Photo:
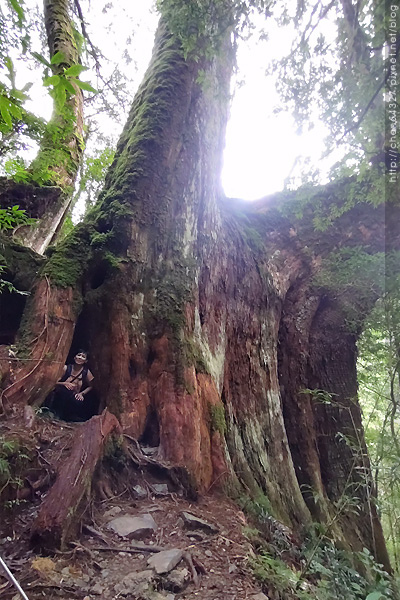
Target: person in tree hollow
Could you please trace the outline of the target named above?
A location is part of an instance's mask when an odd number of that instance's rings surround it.
[[[67,421],[85,421],[95,414],[92,398],[92,385],[94,377],[87,365],[88,357],[87,351],[80,349],[74,357],[74,364],[69,364],[64,366],[63,375],[57,383],[53,394],[53,398],[51,404],[51,409],[61,419]]]

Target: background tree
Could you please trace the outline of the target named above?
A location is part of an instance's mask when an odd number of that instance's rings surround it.
[[[399,327],[398,282],[393,278],[381,300],[377,303],[369,317],[358,345],[360,354],[358,370],[360,385],[360,396],[363,408],[367,444],[370,451],[374,480],[378,492],[384,528],[395,567],[399,569],[399,502],[400,498],[399,463],[400,451],[399,440],[399,366],[397,336]]]
[[[278,72],[277,83],[283,101],[290,106],[300,128],[312,127],[317,114],[328,127],[330,134],[325,140],[327,153],[331,153],[342,145],[344,156],[336,166],[337,174],[347,175],[355,170],[367,170],[371,164],[389,166],[389,152],[390,112],[387,105],[398,110],[397,90],[390,80],[391,67],[397,60],[400,47],[400,37],[394,30],[390,34],[391,8],[396,21],[397,6],[386,3],[363,3],[344,0],[340,2],[302,2],[290,7],[283,5],[281,11],[276,13],[278,22],[282,26],[293,24],[297,32],[290,52],[284,60],[272,62],[271,68]],[[394,136],[398,145],[398,131]]]

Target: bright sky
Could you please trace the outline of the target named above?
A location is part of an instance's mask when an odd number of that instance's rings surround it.
[[[241,44],[238,55],[239,77],[245,83],[235,91],[227,133],[222,181],[226,196],[252,200],[282,190],[286,179],[290,173],[297,156],[310,157],[312,163],[316,164],[323,149],[323,139],[327,132],[321,123],[315,122],[312,130],[299,136],[296,132],[296,126],[290,114],[283,111],[275,115],[272,109],[280,103],[272,81],[264,75],[271,54],[277,59],[277,52],[283,55],[290,47],[290,35],[277,28],[270,35],[268,42],[256,43],[257,34],[249,42]],[[116,3],[92,2],[88,30],[94,44],[100,47],[105,56],[121,63],[121,68],[127,69],[132,79],[132,94],[140,83],[150,58],[158,16],[151,7],[152,3],[141,0],[120,0]],[[51,113],[51,101],[40,83],[32,96],[32,103],[26,107],[48,119]],[[109,119],[103,119],[102,126],[106,133],[119,134],[120,127]],[[23,60],[16,67],[20,85],[32,80],[32,73],[23,73]],[[90,80],[94,87],[99,87],[92,74],[88,72],[80,76],[84,80]],[[134,63],[123,66],[125,49],[129,51]],[[26,4],[32,4],[35,0],[27,0]]]
[[[316,123],[312,131],[301,135],[296,134],[297,127],[291,115],[282,106],[272,78],[266,77],[265,72],[271,55],[278,58],[289,51],[291,38],[289,32],[285,34],[276,28],[270,35],[268,41],[256,43],[256,38],[240,45],[238,56],[239,76],[244,78],[244,84],[235,91],[227,132],[222,181],[226,196],[247,199],[255,199],[282,190],[286,179],[290,174],[296,158],[310,156],[315,164],[323,150],[323,139],[327,132],[321,123]],[[275,106],[282,108],[282,112],[274,113]]]

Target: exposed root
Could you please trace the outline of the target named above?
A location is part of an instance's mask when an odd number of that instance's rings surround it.
[[[191,476],[185,467],[180,467],[172,466],[165,462],[144,454],[137,440],[126,434],[123,436],[128,442],[126,450],[132,462],[138,470],[144,468],[157,476],[163,476],[168,478],[173,484],[177,491],[181,492],[187,497],[192,500],[198,500],[198,492]]]

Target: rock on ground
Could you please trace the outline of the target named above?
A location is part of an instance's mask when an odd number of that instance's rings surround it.
[[[191,529],[201,529],[209,533],[213,534],[217,534],[219,531],[218,527],[204,520],[197,517],[189,512],[183,511],[181,515],[183,519],[185,526]]]
[[[144,571],[130,573],[123,578],[121,582],[116,584],[114,588],[115,592],[119,595],[132,595],[136,596],[144,593],[148,591],[151,582],[153,577],[153,571],[149,569]]]
[[[180,592],[185,589],[191,579],[189,571],[187,568],[183,567],[184,568],[178,568],[173,570],[167,574],[163,581],[163,588],[176,593]]]
[[[107,523],[107,527],[115,532],[121,537],[132,537],[136,539],[141,539],[152,533],[157,529],[157,525],[153,518],[150,514],[146,514],[139,517],[133,517],[130,515],[124,515],[116,518]]]
[[[173,549],[162,551],[150,557],[147,562],[149,566],[153,567],[157,574],[167,573],[173,569],[181,560],[183,556],[183,551],[177,548]]]

